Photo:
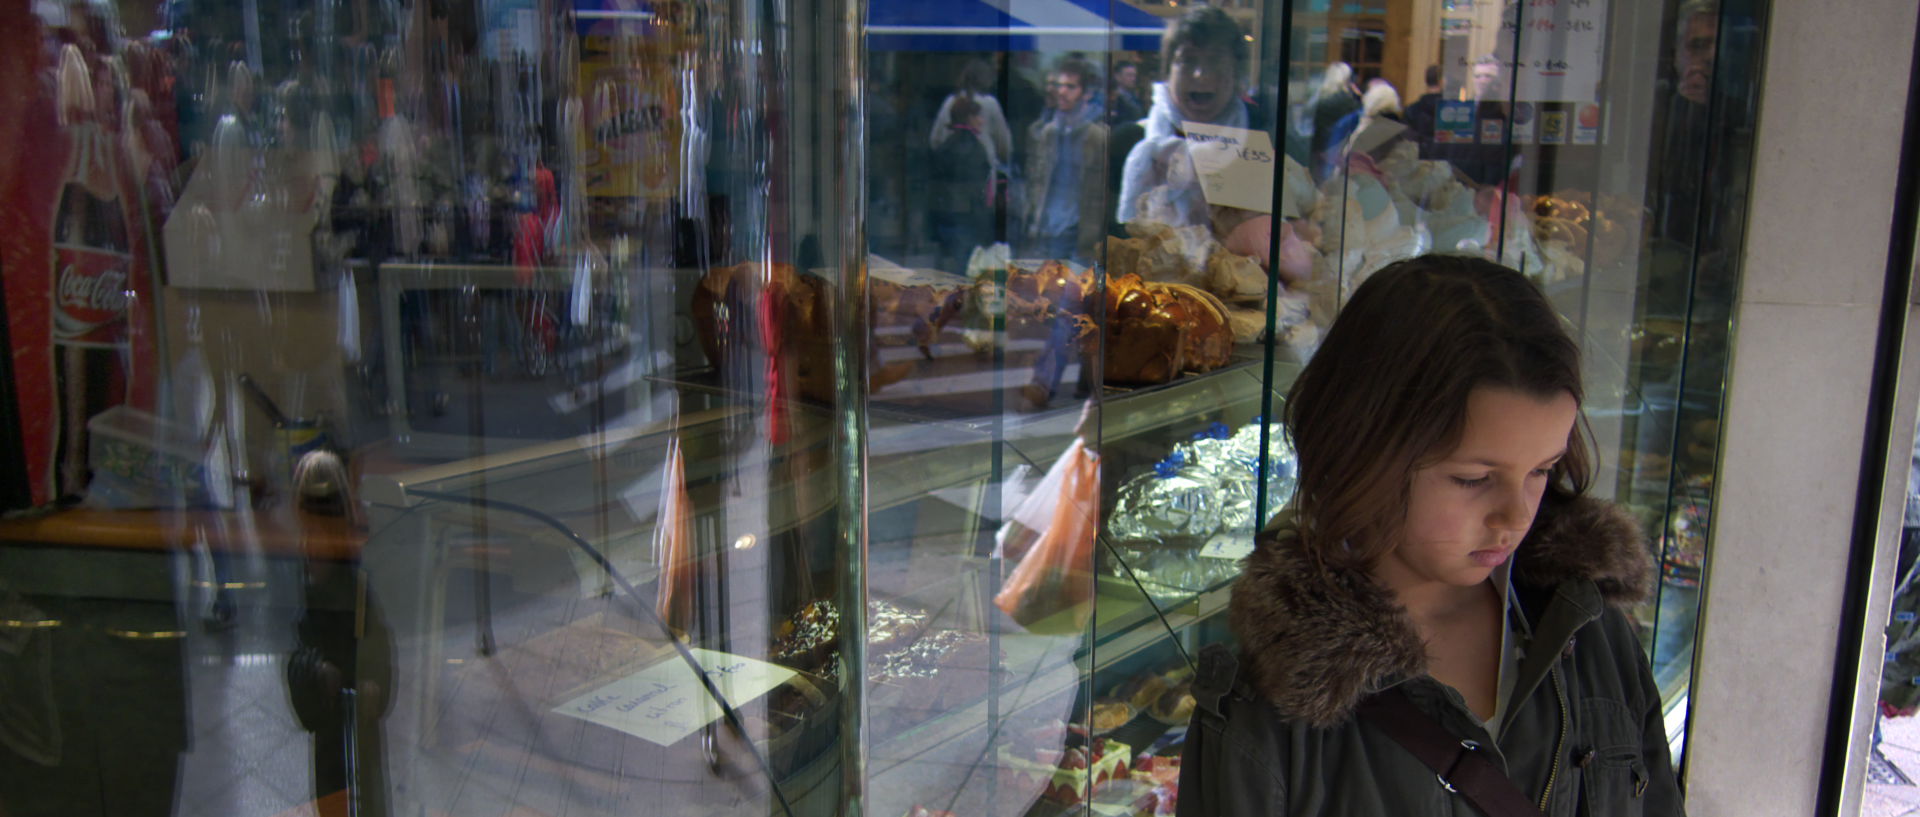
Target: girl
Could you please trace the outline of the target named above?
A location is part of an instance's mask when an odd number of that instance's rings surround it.
[[[954,133],[953,125],[967,123],[967,117],[954,115],[954,105],[963,99],[972,101],[980,118],[973,137],[983,140],[991,165],[1002,170],[1012,158],[1012,134],[1000,104],[988,90],[993,87],[995,75],[991,66],[982,60],[972,60],[963,69],[957,89],[943,100],[930,133],[930,148],[937,151]]]
[[[993,183],[995,171],[990,143],[981,130],[984,120],[983,107],[971,97],[958,97],[949,108],[953,123],[948,127],[956,133],[934,150],[930,158],[931,184],[928,189],[928,209],[939,250],[938,269],[962,274],[973,248],[993,244],[995,215]]]
[[[1185,746],[1180,815],[1609,815],[1679,815],[1683,811],[1669,756],[1659,696],[1631,625],[1620,610],[1651,592],[1651,559],[1631,516],[1608,503],[1585,497],[1593,461],[1579,420],[1582,389],[1577,348],[1542,293],[1517,272],[1477,258],[1431,255],[1391,264],[1361,285],[1288,395],[1286,421],[1300,464],[1296,500],[1266,527],[1232,592],[1230,619],[1240,650],[1213,646],[1203,652],[1194,688],[1198,703]]]

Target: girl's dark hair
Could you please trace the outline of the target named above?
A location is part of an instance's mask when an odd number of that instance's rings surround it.
[[[1174,69],[1174,56],[1182,45],[1197,48],[1216,48],[1233,55],[1236,75],[1244,77],[1250,60],[1249,46],[1244,29],[1228,13],[1217,7],[1201,5],[1174,19],[1163,38],[1160,70],[1169,75]]]
[[[993,69],[985,60],[974,59],[968,61],[963,68],[959,80],[959,86],[961,90],[977,94],[989,92],[994,83],[995,78]]]
[[[969,94],[964,93],[955,97],[949,111],[949,123],[954,126],[966,125],[970,119],[982,112],[982,106]]]
[[[1288,394],[1284,421],[1299,461],[1295,504],[1303,544],[1324,565],[1365,570],[1393,546],[1404,519],[1413,471],[1448,456],[1464,433],[1469,394],[1478,386],[1504,387],[1547,399],[1566,392],[1579,404],[1583,398],[1578,347],[1541,291],[1518,272],[1475,256],[1427,255],[1390,264],[1361,284]],[[1592,478],[1591,452],[1583,419],[1569,436],[1567,452],[1551,472],[1547,493],[1562,499],[1584,494]]]

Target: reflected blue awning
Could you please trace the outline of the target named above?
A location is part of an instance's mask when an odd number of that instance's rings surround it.
[[[879,51],[1057,51],[1158,50],[1165,23],[1161,18],[1118,0],[870,0],[867,31],[869,49]]]

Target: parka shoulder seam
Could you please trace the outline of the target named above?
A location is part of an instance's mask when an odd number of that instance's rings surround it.
[[[1284,775],[1278,771],[1281,765],[1279,756],[1267,757],[1268,753],[1257,750],[1251,741],[1244,737],[1247,730],[1242,714],[1241,718],[1224,717],[1208,719],[1218,722],[1219,726],[1214,729],[1215,736],[1231,749],[1236,758],[1248,766],[1262,770],[1271,790],[1283,799],[1288,792]],[[1243,706],[1257,706],[1260,702],[1243,700],[1238,702]]]

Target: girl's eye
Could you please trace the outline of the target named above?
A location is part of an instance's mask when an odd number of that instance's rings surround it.
[[[1476,478],[1469,478],[1456,476],[1450,477],[1453,482],[1464,488],[1472,488],[1481,486],[1489,482],[1491,478],[1490,475],[1484,475]]]

